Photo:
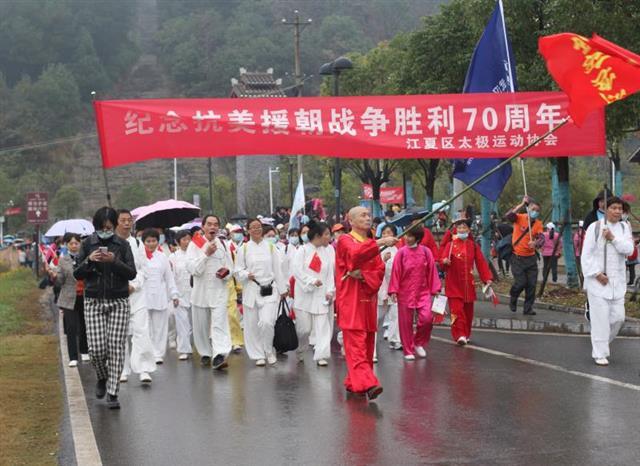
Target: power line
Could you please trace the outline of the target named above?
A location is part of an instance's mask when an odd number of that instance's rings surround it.
[[[27,150],[51,146],[70,143],[78,141],[87,139],[96,138],[96,134],[85,134],[83,135],[73,136],[71,137],[61,138],[35,143],[15,146],[3,148],[0,148],[0,155],[3,155],[14,152],[21,152]]]

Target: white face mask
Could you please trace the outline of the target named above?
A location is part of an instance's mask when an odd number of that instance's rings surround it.
[[[165,236],[164,234],[160,234],[159,237],[159,244],[164,244],[165,242]]]
[[[308,243],[309,239],[308,240],[308,235],[306,233],[301,235],[301,239],[303,243]]]
[[[277,244],[278,238],[276,237],[266,237],[265,240],[269,243],[273,245]]]
[[[232,237],[234,241],[234,242],[239,243],[243,241],[244,239],[244,235],[241,233],[234,233]]]
[[[299,237],[295,236],[291,237],[289,237],[289,243],[294,246],[297,246],[299,243]]]

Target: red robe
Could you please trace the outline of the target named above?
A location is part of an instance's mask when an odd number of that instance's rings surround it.
[[[476,295],[473,272],[474,264],[477,268],[482,282],[486,282],[492,280],[493,276],[483,255],[480,248],[474,240],[470,238],[466,240],[455,239],[443,245],[441,251],[440,262],[443,269],[446,273],[446,280],[445,293],[448,298],[457,298],[462,299],[465,303],[474,302],[476,299]],[[449,258],[451,262],[449,266],[442,264],[442,261]]]
[[[378,246],[374,240],[360,237],[356,232],[342,235],[339,239],[336,254],[336,302],[340,304],[337,311],[338,317],[338,325],[343,330],[364,330],[368,332],[377,332],[377,294],[384,278],[385,266],[381,259]],[[350,277],[343,279],[348,271],[360,270],[364,279],[363,281]]]
[[[431,252],[435,260],[439,257],[439,249],[437,244],[431,232],[427,227],[423,227],[424,235],[422,240],[420,244],[425,245]],[[405,245],[404,238],[401,238],[397,245],[398,250]]]

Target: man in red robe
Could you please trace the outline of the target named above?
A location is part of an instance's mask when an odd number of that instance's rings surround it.
[[[377,327],[377,294],[383,280],[385,268],[380,256],[379,246],[394,246],[398,240],[394,237],[382,238],[376,241],[367,237],[371,227],[371,215],[365,207],[353,207],[348,214],[352,229],[351,233],[342,235],[339,240],[336,252],[336,300],[339,305],[337,322],[343,333],[345,357],[347,365],[347,373],[344,384],[348,392],[366,394],[371,401],[384,391],[373,371],[373,361],[375,338]]]

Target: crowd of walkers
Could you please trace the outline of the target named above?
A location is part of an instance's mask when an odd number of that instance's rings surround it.
[[[199,226],[175,232],[152,227],[136,232],[130,211],[102,207],[93,216],[94,233],[84,239],[73,233],[64,236],[65,252],[56,265],[48,265],[49,276],[59,289],[57,304],[63,314],[71,367],[90,359],[97,374],[96,398],[105,398],[109,408],[119,408],[118,391],[135,373],[142,384],[152,384],[152,375],[174,352],[179,361],[194,359],[218,372],[227,368],[230,355],[243,352],[258,366],[274,366],[278,361],[274,343],[274,325],[281,309],[290,309],[298,339],[297,362],[304,363],[311,348],[313,362],[322,368],[330,364],[332,340],[340,343],[347,367],[345,390],[374,400],[383,391],[372,367],[377,360],[378,325],[392,350],[402,350],[405,362],[426,357],[433,324],[442,315],[433,303],[446,297],[451,318],[452,339],[462,347],[470,342],[477,286],[490,293],[494,276],[472,231],[472,219],[461,212],[455,214],[439,244],[427,226],[413,226],[399,239],[400,230],[387,221],[375,226],[367,208],[353,207],[342,222],[332,225],[303,216],[299,230],[264,218],[251,218],[244,224],[223,224],[217,215],[205,215]],[[636,249],[630,224],[624,219],[625,202],[611,195],[577,239],[592,328],[592,357],[599,366],[608,364],[609,346],[624,321],[625,270]],[[509,306],[515,313],[520,294],[525,291],[524,314],[532,314],[538,273],[537,253],[541,251],[545,266],[557,281],[557,259],[562,253],[560,237],[553,224],[542,225],[539,205],[529,197],[505,214],[512,226],[509,242],[511,257],[505,260],[514,277]]]

